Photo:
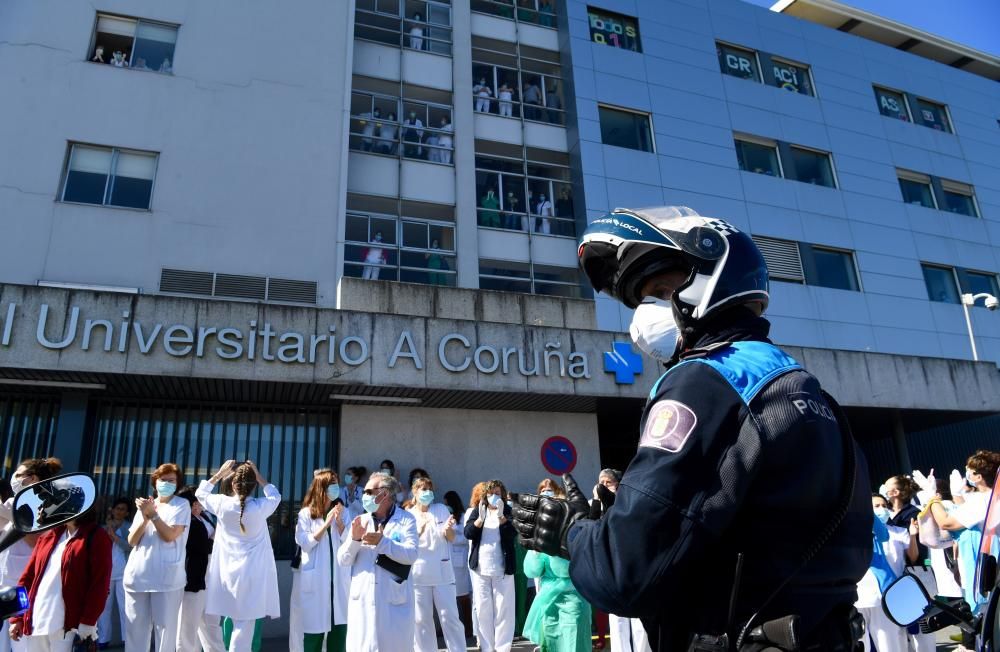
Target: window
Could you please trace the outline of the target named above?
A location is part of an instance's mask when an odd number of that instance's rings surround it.
[[[790,146],[792,165],[785,168],[787,177],[799,181],[834,188],[835,184],[829,154],[813,150]]]
[[[954,272],[952,268],[925,264],[921,265],[929,299],[932,301],[957,304],[961,302],[956,283]]]
[[[807,245],[810,252],[810,260],[805,269],[806,284],[853,291],[860,290],[854,263],[853,256],[850,252]]]
[[[776,146],[773,142],[769,144],[764,144],[760,142],[754,142],[738,139],[735,142],[739,166],[741,170],[778,177],[782,177]]]
[[[642,53],[637,19],[631,17],[614,13],[588,6],[588,18],[591,38],[593,42]]]
[[[808,68],[802,65],[772,58],[771,63],[772,73],[769,83],[774,86],[793,92],[811,96],[815,95],[810,75]]]
[[[493,114],[505,117],[547,122],[551,124],[564,124],[565,120],[560,58],[558,54],[527,46],[492,42],[488,44],[482,39],[473,37],[473,105],[476,112]]]
[[[941,179],[943,195],[943,210],[974,217],[979,217],[972,186],[963,183]]]
[[[575,214],[568,166],[545,163],[481,156],[476,156],[477,223],[482,227],[506,229],[539,234],[576,237]]]
[[[178,27],[174,25],[112,15],[98,14],[96,27],[90,54],[90,61],[112,65],[121,68],[128,67],[134,69],[167,73],[173,73],[174,51]]]
[[[751,79],[760,83],[761,79],[756,54],[752,51],[717,42],[717,52],[722,73],[745,79]]]
[[[653,141],[649,115],[626,110],[614,109],[599,104],[599,115],[602,139],[603,144],[650,152],[654,151]]]
[[[353,150],[391,155],[451,165],[453,150],[453,131],[451,107],[445,104],[435,104],[356,90],[352,94],[352,114],[349,147]],[[365,85],[357,82],[355,87]]]
[[[924,206],[928,208],[936,208],[930,180],[929,176],[913,172],[901,170],[897,170],[899,183],[904,202],[911,204],[915,204]]]
[[[481,289],[526,293],[573,298],[580,298],[580,288],[579,273],[576,267],[568,268],[522,262],[492,260],[482,259],[479,265]]]
[[[901,93],[877,87],[874,87],[880,113],[884,116],[899,119],[905,121],[910,121],[910,117],[908,107],[905,98]]]
[[[452,51],[451,30],[451,8],[448,3],[429,0],[357,0],[355,15],[355,38],[373,41],[407,49],[450,55]]]
[[[945,107],[944,105],[939,104],[922,99],[917,99],[917,107],[921,115],[923,125],[945,132],[951,133],[952,131]]]
[[[996,297],[1000,297],[1000,291],[998,291],[998,284],[996,275],[989,273],[961,270],[959,273],[959,282],[963,292],[975,295],[982,293],[986,293]],[[975,305],[983,305],[978,303]]]
[[[144,209],[149,209],[153,182],[157,160],[156,153],[75,144],[71,146],[61,201]]]
[[[552,28],[557,27],[554,0],[516,0],[516,13],[515,9],[515,0],[471,0],[471,10],[476,12],[489,14],[509,19],[515,19],[519,22],[526,22]]]

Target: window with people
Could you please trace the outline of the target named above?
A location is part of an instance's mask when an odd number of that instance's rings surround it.
[[[554,0],[471,0],[471,8],[473,12],[482,13],[554,29],[558,26]]]
[[[357,0],[355,8],[355,37],[399,47],[404,49],[450,55],[452,51],[451,16],[451,5],[447,2],[428,0]]]
[[[172,74],[173,68],[174,52],[178,29],[177,25],[108,14],[98,14],[90,51],[89,61],[119,68],[126,68]]]
[[[351,109],[351,124],[349,146],[351,150],[382,154],[448,165],[453,165],[454,136],[451,105],[400,98],[375,92],[356,90],[352,92]]]
[[[537,234],[575,237],[576,227],[569,167],[551,162],[545,163],[493,156],[481,155],[476,157],[477,222],[481,227],[507,229]],[[546,154],[543,158],[550,159],[554,158]]]
[[[473,76],[472,98],[474,109],[477,113],[489,113],[503,117],[515,118],[560,125],[565,124],[564,97],[561,79],[562,75],[558,54],[529,46],[510,44],[474,37],[472,70]]]

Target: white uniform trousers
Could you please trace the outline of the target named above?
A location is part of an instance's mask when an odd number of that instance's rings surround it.
[[[26,652],[27,648],[27,641],[28,637],[24,636],[18,641],[11,641],[9,634],[9,623],[5,621],[0,624],[0,652]]]
[[[480,575],[477,571],[470,571],[472,585],[473,603],[477,616],[476,631],[482,652],[510,652],[513,641],[515,618],[515,588],[513,575],[504,575],[500,577],[489,577]]]
[[[871,642],[874,642],[874,651],[881,652],[906,652],[907,648],[905,629],[898,626],[888,619],[880,605],[875,607],[857,609],[864,618],[866,623],[866,635],[863,640],[865,652],[872,652]]]
[[[917,577],[917,578],[927,591],[929,596],[935,596],[938,592],[936,577],[931,566],[926,566],[910,567],[906,569]],[[907,638],[911,652],[933,652],[937,649],[935,633],[919,634],[907,634]]]
[[[435,606],[448,652],[463,652],[467,649],[464,634],[464,626],[459,618],[455,583],[431,586],[414,586],[415,610],[414,648],[416,652],[437,652],[438,648],[433,614]]]
[[[233,619],[233,628],[230,641],[229,652],[251,652],[256,622],[256,619],[237,620]]]
[[[225,652],[220,617],[205,615],[206,591],[202,590],[197,592],[184,592],[180,609],[178,624],[177,645],[177,650],[183,652],[203,650],[207,652]]]
[[[152,635],[156,652],[175,652],[177,639],[177,627],[181,602],[185,591],[181,588],[172,591],[162,592],[134,592],[126,590],[125,607],[127,621],[125,640],[125,652],[148,652],[151,634]]]
[[[27,637],[27,652],[71,652],[74,640],[74,634],[65,635],[61,632],[47,635],[35,635]]]
[[[97,623],[97,627],[100,643],[108,643],[112,640],[113,624],[113,612],[116,604],[120,621],[120,632],[123,640],[126,632],[125,597],[125,592],[122,579],[112,579],[105,607]]]
[[[652,652],[647,635],[639,619],[620,617],[609,613],[609,625],[611,644],[611,652]]]

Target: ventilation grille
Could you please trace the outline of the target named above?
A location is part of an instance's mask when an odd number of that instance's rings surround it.
[[[160,291],[166,293],[189,294],[261,301],[273,301],[312,304],[316,304],[317,294],[317,284],[313,281],[271,278],[266,277],[170,269],[161,269]]]
[[[801,282],[805,281],[804,277],[801,258],[797,242],[758,236],[752,236],[764,258],[771,278]]]

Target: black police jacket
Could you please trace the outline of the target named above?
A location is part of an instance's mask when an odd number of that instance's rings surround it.
[[[724,633],[738,552],[745,554],[735,614],[737,632],[786,576],[791,576],[839,504],[845,475],[843,438],[835,415],[821,393],[818,381],[766,338],[770,323],[741,309],[735,325],[702,337],[655,385],[644,411],[639,447],[619,485],[615,503],[599,521],[580,520],[568,533],[571,579],[583,597],[601,611],[642,619],[655,650],[686,650],[692,635]],[[756,622],[798,613],[806,637],[835,607],[854,604],[857,584],[870,564],[872,519],[866,465],[855,444],[857,463],[849,512],[828,542],[779,594]]]

